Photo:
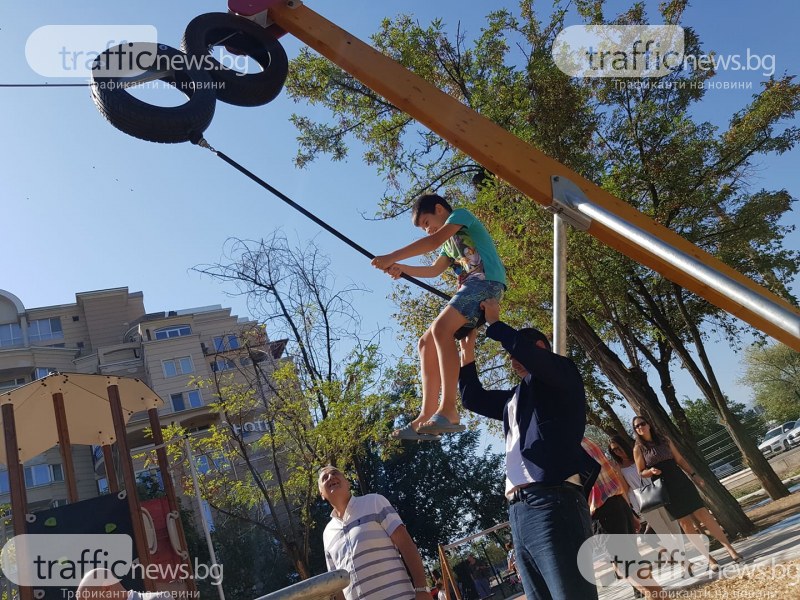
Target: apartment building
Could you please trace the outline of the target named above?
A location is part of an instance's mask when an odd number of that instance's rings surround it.
[[[281,358],[286,342],[269,342],[263,333],[258,337],[249,336],[246,351],[241,337],[244,332],[254,331],[257,323],[231,315],[231,310],[218,305],[153,313],[145,312],[143,292],[130,292],[127,287],[77,293],[73,304],[28,308],[11,292],[0,290],[0,392],[4,392],[55,372],[104,374],[141,379],[165,401],[158,415],[163,425],[176,422],[191,430],[201,431],[219,420],[219,415],[208,408],[213,398],[208,390],[191,384],[192,378],[209,379],[221,371],[236,372],[251,363],[255,352],[276,359]],[[59,450],[55,447],[24,464],[29,511],[34,511],[66,503],[67,493]],[[102,453],[98,447],[74,446],[73,457],[80,500],[96,496],[107,489]],[[147,414],[132,415],[127,427],[129,447],[137,449],[152,443],[144,430],[150,427]],[[0,465],[0,504],[9,503],[9,481],[5,465]],[[184,505],[195,508],[194,498],[188,497]],[[145,471],[140,462],[136,467]]]

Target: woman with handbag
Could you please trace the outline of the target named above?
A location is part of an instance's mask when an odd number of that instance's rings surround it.
[[[694,484],[695,474],[671,441],[659,435],[643,417],[635,416],[632,422],[636,442],[634,448],[634,459],[641,477],[649,477],[655,481],[661,480],[669,498],[665,507],[671,516],[678,521],[685,534],[699,534],[703,532],[697,528],[696,521],[703,523],[710,534],[719,541],[728,552],[735,563],[743,562],[743,558],[733,547],[719,524],[705,506]],[[720,570],[716,560],[709,556],[709,566],[712,571]],[[695,480],[702,485],[702,480]]]
[[[661,536],[679,536],[681,532],[678,522],[674,520],[664,507],[657,508],[646,512],[642,511],[637,497],[634,491],[643,487],[651,482],[650,478],[642,477],[634,461],[633,454],[633,449],[628,440],[618,435],[610,437],[608,452],[614,461],[625,485],[625,490],[634,513],[640,516],[655,533]]]

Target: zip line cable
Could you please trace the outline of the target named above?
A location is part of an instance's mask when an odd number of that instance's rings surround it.
[[[376,257],[372,253],[303,207],[234,160],[221,151],[212,147],[203,137],[196,141],[192,141],[197,145],[207,149],[237,170],[293,208],[357,251],[371,260]],[[405,280],[445,300],[449,300],[451,296],[440,290],[404,273],[400,276]]]
[[[209,150],[224,161],[290,206],[369,259],[376,258],[373,254],[357,243],[328,224],[231,158],[224,153],[212,147],[203,137],[193,143]],[[445,300],[450,300],[451,296],[440,290],[413,277],[403,273],[401,278]],[[88,87],[94,85],[93,83],[74,83],[72,84],[0,84],[0,88],[66,87]]]
[[[52,88],[57,87],[89,87],[95,84],[91,83],[75,83],[69,84],[65,83],[61,84],[29,84],[15,83],[13,84],[0,84],[0,88],[29,88],[48,87]]]

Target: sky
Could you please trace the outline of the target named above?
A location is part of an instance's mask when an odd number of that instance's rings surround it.
[[[0,176],[4,226],[0,288],[14,293],[27,308],[74,302],[76,292],[126,286],[132,291],[142,291],[149,312],[219,304],[232,307],[234,314],[248,316],[244,299],[227,296],[225,287],[190,270],[193,265],[218,261],[227,238],[259,239],[278,228],[301,244],[312,238],[330,255],[341,285],[352,282],[370,290],[354,299],[367,331],[390,324],[395,307],[388,298],[393,284],[360,255],[303,218],[206,151],[189,144],[156,144],[129,137],[104,121],[92,102],[87,88],[0,88]],[[386,183],[371,169],[363,165],[356,145],[346,162],[319,160],[301,171],[294,166],[296,132],[289,121],[291,113],[325,115],[289,101],[285,93],[265,107],[243,108],[217,103],[215,118],[205,135],[209,142],[376,254],[386,253],[420,236],[405,217],[391,221],[368,221],[362,217],[373,215]],[[156,29],[159,41],[178,48],[186,23],[201,13],[227,10],[222,1],[106,3],[44,1],[0,8],[0,51],[4,59],[0,84],[86,82],[82,79],[40,76],[26,58],[26,41],[38,28],[48,25],[149,25]],[[800,9],[793,0],[767,2],[735,1],[698,2],[688,8],[683,24],[697,29],[706,49],[728,54],[773,57],[776,75],[800,72],[796,30]],[[464,4],[455,0],[408,0],[404,3],[307,0],[306,5],[364,41],[377,30],[381,19],[403,12],[425,24],[440,16],[452,32],[459,23],[469,36],[478,34],[485,14],[493,8],[519,9],[512,0]],[[751,82],[753,89],[710,89],[694,115],[724,128],[732,114],[746,105],[766,77],[760,69],[721,73],[717,81]],[[800,196],[798,148],[784,155],[761,160],[753,180],[753,188],[786,189],[795,197]],[[735,400],[748,402],[751,392],[737,383],[741,360],[722,340],[714,339],[712,357],[726,392]],[[678,396],[699,396],[687,377],[678,373]],[[400,355],[403,347],[390,335],[382,336],[385,354]],[[281,40],[290,58],[298,54],[301,44],[288,35]],[[624,9],[625,2],[610,1],[607,15]],[[791,248],[800,248],[800,234],[794,232],[788,240]],[[549,11],[550,2],[537,5]],[[647,2],[654,17],[654,2]]]

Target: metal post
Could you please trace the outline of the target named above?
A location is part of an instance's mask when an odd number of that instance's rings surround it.
[[[566,225],[559,214],[554,214],[553,221],[553,351],[561,356],[566,356],[566,260],[567,250]]]
[[[184,445],[187,458],[190,467],[190,471],[203,529],[213,567],[218,564],[215,553],[208,523],[205,516],[202,505],[202,498],[200,492],[194,460],[194,456],[187,436],[184,437]],[[220,600],[225,600],[224,592],[221,581],[216,584]]]

